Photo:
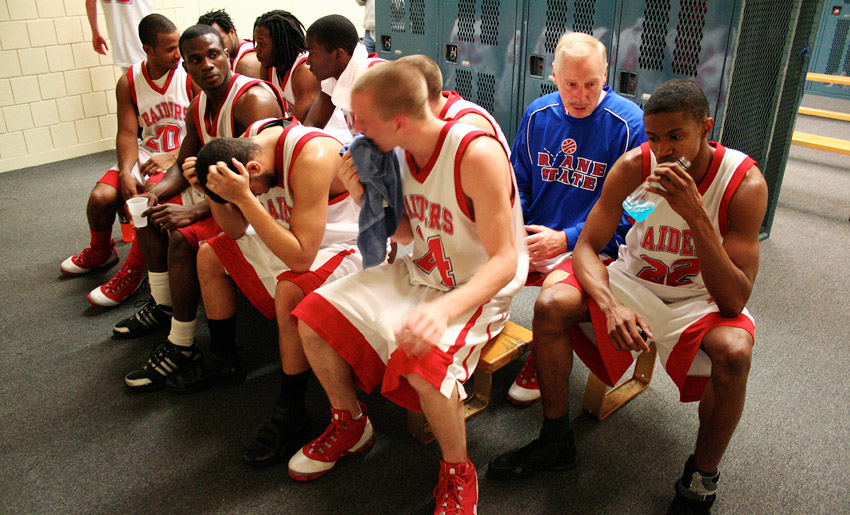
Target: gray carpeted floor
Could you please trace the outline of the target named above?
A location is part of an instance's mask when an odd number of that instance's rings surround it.
[[[115,310],[87,308],[85,293],[108,278],[115,269],[80,278],[62,278],[58,266],[61,260],[84,247],[88,239],[83,205],[94,182],[113,161],[112,153],[100,154],[0,175],[0,359],[0,511],[7,513],[431,513],[439,452],[436,445],[422,446],[406,434],[403,411],[377,395],[362,395],[371,412],[378,438],[371,452],[344,460],[330,475],[307,485],[290,481],[284,465],[253,471],[242,464],[239,451],[266,417],[277,387],[275,327],[241,301],[238,339],[251,376],[242,386],[209,390],[190,396],[129,392],[121,377],[142,362],[160,335],[134,341],[112,341],[110,325],[133,312],[142,292]],[[850,513],[844,470],[850,455],[849,423],[850,357],[847,335],[848,273],[844,259],[850,246],[850,175],[846,157],[794,147],[785,177],[771,237],[761,243],[761,269],[749,307],[757,320],[757,338],[745,412],[723,463],[716,513]],[[580,364],[571,379],[573,412],[581,463],[575,471],[543,474],[523,482],[503,483],[486,477],[486,463],[494,456],[535,436],[541,415],[540,405],[518,410],[507,403],[504,395],[520,365],[517,361],[497,374],[493,407],[468,422],[469,453],[480,473],[480,513],[663,513],[672,495],[672,486],[693,446],[697,424],[696,404],[678,404],[674,385],[659,368],[649,389],[602,424],[578,412],[587,372]],[[314,379],[308,392],[310,411],[319,432],[328,420],[328,404]],[[825,134],[848,134],[847,125],[800,117],[798,129]],[[514,302],[514,321],[529,327],[535,290],[526,288]],[[206,346],[207,332],[202,322],[198,340]]]

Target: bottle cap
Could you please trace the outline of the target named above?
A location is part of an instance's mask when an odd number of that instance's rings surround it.
[[[676,162],[686,170],[688,170],[691,165],[691,163],[689,160],[682,156],[681,156],[676,159]]]

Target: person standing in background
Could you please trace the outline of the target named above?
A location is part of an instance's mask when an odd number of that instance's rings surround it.
[[[374,0],[355,0],[358,4],[365,7],[365,11],[363,24],[365,31],[362,41],[369,53],[375,53],[375,42],[374,38],[375,30],[375,9]]]
[[[131,65],[144,60],[146,56],[141,44],[136,35],[137,28],[141,19],[154,11],[154,0],[136,0],[130,2],[107,0],[100,1],[105,17],[109,37],[113,47],[113,65],[121,67],[125,73]],[[108,48],[106,39],[101,33],[98,26],[96,0],[86,0],[86,11],[92,35],[92,47],[98,54],[105,55]]]

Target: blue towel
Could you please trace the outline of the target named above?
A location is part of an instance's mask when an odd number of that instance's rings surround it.
[[[358,248],[363,256],[363,267],[367,268],[381,264],[386,258],[387,239],[396,231],[404,215],[400,178],[399,165],[394,152],[382,153],[373,142],[359,133],[350,144],[349,149],[364,189],[359,218],[359,232],[357,240]]]

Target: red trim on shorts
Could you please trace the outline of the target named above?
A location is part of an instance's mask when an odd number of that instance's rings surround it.
[[[408,409],[422,411],[417,393],[410,386],[404,376],[411,374],[416,374],[433,386],[439,391],[446,377],[447,371],[454,361],[455,354],[465,346],[467,337],[469,332],[482,313],[484,304],[482,304],[469,319],[459,334],[453,346],[446,352],[441,351],[438,347],[434,347],[426,354],[419,356],[410,356],[400,348],[393,352],[387,365],[382,388],[382,394],[394,402]],[[466,377],[471,376],[465,359],[464,368]]]
[[[288,270],[283,272],[277,276],[277,281],[285,281],[293,283],[301,289],[305,296],[323,285],[334,271],[339,267],[346,257],[354,253],[355,249],[347,249],[349,250],[341,251],[330,258],[325,263],[315,270],[299,273]]]
[[[754,325],[749,317],[741,314],[733,318],[725,318],[716,313],[709,313],[686,328],[673,348],[666,362],[666,371],[680,391],[680,402],[693,402],[701,399],[708,377],[687,375],[706,333],[713,328],[723,326],[739,327],[749,332],[754,341]],[[606,319],[598,305],[586,295],[573,274],[562,282],[577,288],[587,301],[597,345],[593,344],[576,324],[571,330],[570,335],[575,353],[597,378],[610,387],[614,386],[630,366],[633,360],[631,352],[615,350],[606,333]]]
[[[352,367],[354,383],[366,393],[374,390],[381,382],[386,367],[378,355],[360,331],[334,306],[318,293],[314,292],[306,296],[291,313],[292,318],[305,324],[315,331],[330,347]]]
[[[466,196],[462,189],[461,172],[461,162],[464,154],[468,146],[472,140],[482,136],[491,137],[485,132],[477,129],[470,132],[464,136],[459,143],[455,153],[454,166],[454,185],[456,200],[459,207],[462,213],[468,217],[471,221],[475,222],[474,213],[470,212],[469,207],[466,200]]]
[[[268,319],[274,319],[276,315],[274,298],[270,295],[254,269],[246,259],[235,240],[226,235],[222,234],[212,238],[207,241],[234,282],[257,310]]]
[[[743,313],[731,318],[722,317],[719,313],[708,313],[685,329],[669,355],[666,365],[666,371],[680,391],[680,402],[691,402],[700,400],[704,389],[710,377],[702,376],[688,376],[687,373],[694,359],[705,336],[711,329],[722,326],[736,327],[747,331],[755,342],[753,321]]]
[[[107,171],[96,183],[102,183],[113,187],[120,190],[119,185],[120,181],[119,176],[119,170],[112,168]]]
[[[211,215],[187,226],[176,228],[192,246],[196,250],[198,250],[200,243],[213,237],[223,231]],[[181,204],[182,206],[182,197]]]
[[[718,212],[718,223],[721,236],[724,238],[728,230],[728,208],[732,198],[738,187],[748,172],[757,163],[751,157],[746,157],[733,173],[732,177],[727,185],[722,197]]]

